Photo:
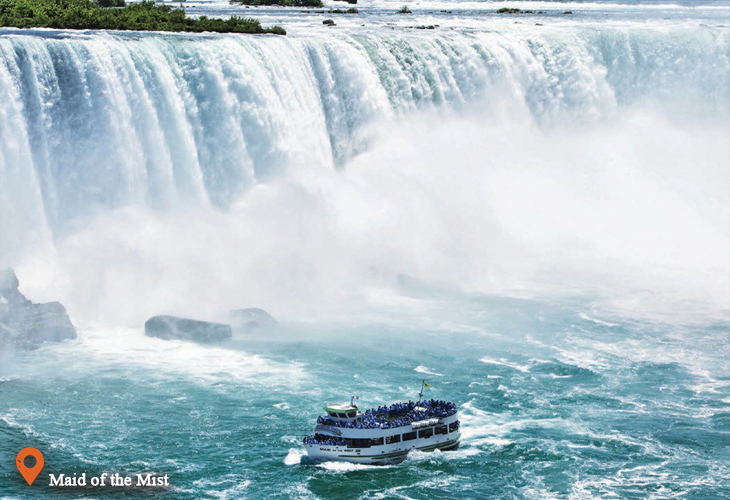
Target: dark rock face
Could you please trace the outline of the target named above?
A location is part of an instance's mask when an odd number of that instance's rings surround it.
[[[12,269],[0,270],[0,304],[18,305],[30,302],[23,295],[19,290],[19,280]]]
[[[231,316],[235,325],[247,330],[263,328],[272,328],[277,324],[277,320],[267,312],[259,308],[245,308],[231,311]]]
[[[145,322],[145,335],[159,338],[167,340],[174,339],[178,339],[204,343],[215,342],[225,340],[232,336],[231,326],[227,324],[208,322],[172,316],[160,315],[151,318]]]
[[[41,303],[34,303],[27,299],[19,290],[19,282],[14,272],[10,269],[0,270],[0,344],[10,344],[17,347],[33,349],[38,347],[44,342],[56,342],[77,337],[76,329],[71,322],[63,305],[59,302]]]

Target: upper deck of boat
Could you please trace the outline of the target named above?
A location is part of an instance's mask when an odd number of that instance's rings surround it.
[[[398,402],[391,405],[368,409],[361,413],[355,405],[326,405],[327,416],[318,416],[317,423],[322,426],[333,427],[345,429],[388,429],[406,426],[434,419],[437,421],[453,415],[457,413],[457,405],[451,402],[431,399],[418,401]]]

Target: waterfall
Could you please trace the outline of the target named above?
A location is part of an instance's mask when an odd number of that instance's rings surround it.
[[[356,162],[358,172],[369,169],[357,159],[393,139],[403,124],[427,118],[435,128],[439,122],[458,119],[508,132],[534,131],[538,136],[513,138],[517,143],[550,141],[549,134],[615,127],[635,110],[648,109],[681,128],[688,123],[702,123],[722,133],[730,101],[730,35],[726,29],[687,25],[646,28],[638,24],[598,29],[587,27],[536,30],[526,27],[477,32],[442,30],[432,32],[373,30],[301,34],[290,36],[195,35],[1,30],[0,59],[0,264],[17,265],[32,249],[50,245],[83,228],[97,215],[131,207],[169,215],[199,209],[225,214],[237,203],[255,203],[248,195],[255,186],[347,171]],[[474,138],[483,157],[500,158],[504,137],[489,146],[483,136]],[[469,250],[458,258],[469,262],[483,253],[479,247]],[[441,262],[435,256],[421,256],[415,260],[427,267]],[[382,165],[399,154],[397,145],[388,156],[375,156]],[[352,197],[368,205],[374,190]],[[448,156],[435,169],[455,170]],[[502,220],[490,221],[494,228],[505,226]],[[408,191],[395,198],[410,200]],[[478,205],[476,212],[494,209]]]

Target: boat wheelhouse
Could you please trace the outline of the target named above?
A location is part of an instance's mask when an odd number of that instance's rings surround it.
[[[460,436],[457,406],[449,401],[431,400],[400,402],[360,412],[355,404],[333,404],[325,407],[326,416],[318,417],[314,434],[304,437],[304,444],[308,458],[318,461],[344,461],[367,464],[381,464],[396,463],[404,460],[410,450],[428,451],[456,449],[459,445]]]

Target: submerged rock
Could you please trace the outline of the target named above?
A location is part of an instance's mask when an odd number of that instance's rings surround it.
[[[235,325],[241,327],[246,330],[261,328],[272,328],[278,323],[276,319],[263,309],[257,308],[245,308],[245,309],[232,310],[230,314]]]
[[[33,349],[38,347],[44,342],[56,342],[77,337],[76,329],[72,323],[63,305],[59,302],[41,303],[34,303],[27,299],[19,290],[19,280],[11,269],[0,270],[0,344],[10,344],[17,347]]]
[[[204,343],[215,342],[229,339],[232,335],[231,326],[227,324],[202,321],[165,315],[159,315],[148,319],[145,323],[145,335],[159,338],[167,340],[176,339],[187,340]]]

